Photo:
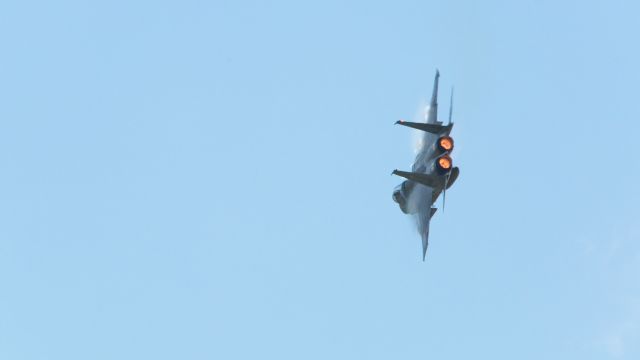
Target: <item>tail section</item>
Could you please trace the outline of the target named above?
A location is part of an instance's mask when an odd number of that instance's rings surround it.
[[[440,75],[437,69],[435,75],[433,91],[431,101],[430,103],[426,122],[430,124],[434,124],[438,123],[437,118],[437,106],[438,84]]]
[[[452,86],[451,90],[450,105],[449,113],[449,117],[448,124],[451,125],[452,123],[453,104],[453,97],[454,89]]]

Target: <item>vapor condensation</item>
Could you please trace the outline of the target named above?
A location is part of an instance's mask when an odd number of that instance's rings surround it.
[[[426,142],[426,133],[423,131],[415,129],[411,129],[411,142],[415,155],[421,152]],[[426,100],[422,99],[419,104],[418,108],[415,113],[412,120],[414,122],[418,122],[422,123],[426,122],[428,113],[430,108]],[[411,207],[418,208],[419,206],[418,202],[423,201],[423,198],[420,191],[413,191],[408,196],[407,200]],[[420,213],[415,213],[410,217],[414,227],[419,235],[422,236],[422,230],[420,224]],[[422,185],[418,185],[418,189],[422,187]]]
[[[424,146],[424,142],[425,138],[424,136],[424,132],[416,129],[412,129],[411,135],[413,148],[416,155],[421,151]],[[422,99],[420,103],[418,108],[413,118],[412,122],[420,122],[424,123],[429,110],[429,106],[426,100]]]

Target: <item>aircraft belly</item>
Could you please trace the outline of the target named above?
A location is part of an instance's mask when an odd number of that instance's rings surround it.
[[[410,194],[408,195],[407,199],[406,208],[408,213],[417,213],[424,212],[431,207],[432,203],[432,193],[434,193],[433,189],[427,186],[420,184],[416,183]]]

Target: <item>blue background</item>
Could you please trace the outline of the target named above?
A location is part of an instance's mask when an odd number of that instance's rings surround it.
[[[0,5],[0,359],[477,359],[640,359],[640,190],[638,72],[638,6],[635,2],[531,1],[368,2],[98,1],[4,1]],[[422,100],[429,97],[435,68],[441,71],[441,116],[447,113],[449,88],[456,85],[454,162],[462,168],[459,180],[447,195],[447,209],[434,217],[427,261],[422,263],[419,237],[410,221],[391,200],[391,191],[402,179],[388,175],[394,168],[408,169],[413,159],[411,131],[392,125],[398,118],[413,119]]]

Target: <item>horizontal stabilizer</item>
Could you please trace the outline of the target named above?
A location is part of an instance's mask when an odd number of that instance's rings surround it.
[[[458,167],[454,167],[451,172],[446,188],[447,189],[449,189],[454,183],[458,177],[460,172],[459,168]]]
[[[435,188],[442,185],[442,180],[438,177],[422,173],[408,172],[395,170],[391,173],[393,174],[407,179],[427,186],[433,188]]]
[[[452,124],[444,125],[425,123],[410,122],[399,120],[394,124],[399,124],[405,126],[423,131],[434,134],[438,135],[450,131],[453,125]]]
[[[430,214],[430,218],[433,217],[434,213],[435,214],[437,210],[437,208],[431,208]]]

